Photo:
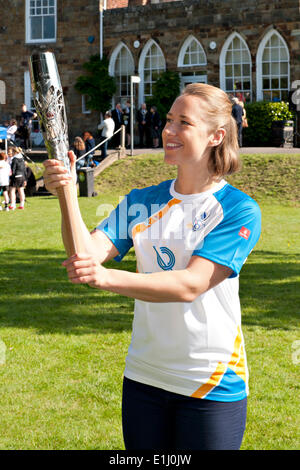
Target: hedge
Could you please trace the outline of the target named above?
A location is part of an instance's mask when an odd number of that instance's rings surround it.
[[[243,129],[243,145],[250,146],[267,145],[271,143],[271,127],[273,121],[278,121],[293,120],[294,114],[289,109],[289,104],[286,102],[269,102],[261,101],[250,103],[245,105],[249,127]]]

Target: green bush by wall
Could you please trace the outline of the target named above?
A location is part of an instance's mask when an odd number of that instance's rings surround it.
[[[269,145],[271,142],[271,127],[273,121],[278,121],[293,120],[294,116],[292,112],[289,109],[289,104],[285,102],[269,102],[262,101],[250,103],[245,105],[249,127],[243,129],[243,145],[248,146]]]

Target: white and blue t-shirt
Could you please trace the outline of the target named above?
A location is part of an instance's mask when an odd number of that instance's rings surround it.
[[[153,303],[136,300],[135,306],[132,338],[126,361],[125,376],[133,380],[183,395],[220,401],[236,401],[245,398],[248,393],[248,374],[244,344],[241,328],[241,316],[238,275],[247,257],[259,239],[261,228],[261,214],[258,204],[247,195],[223,180],[211,190],[199,194],[183,195],[176,192],[174,188],[175,180],[170,180],[155,186],[132,190],[98,228],[104,232],[118,249],[119,255],[116,259],[120,261],[133,245],[137,260],[137,272],[144,273],[184,269],[194,254],[231,268],[232,275],[212,289],[199,296],[192,302]]]

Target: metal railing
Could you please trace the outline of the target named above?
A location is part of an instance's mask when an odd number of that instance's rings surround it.
[[[84,158],[97,149],[102,145],[113,137],[120,132],[121,132],[121,140],[120,149],[125,148],[125,127],[123,124],[118,130],[114,132],[114,134],[110,137],[109,137],[102,141],[93,148],[77,159],[76,158],[76,163]]]

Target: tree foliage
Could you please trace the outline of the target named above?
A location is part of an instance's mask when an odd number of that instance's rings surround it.
[[[152,97],[147,100],[148,109],[153,105],[155,105],[164,125],[166,115],[170,109],[174,101],[180,93],[180,75],[176,72],[170,71],[166,71],[161,73],[159,77],[153,86],[153,93]]]
[[[83,95],[86,95],[86,105],[87,109],[94,110],[104,113],[111,108],[111,104],[112,98],[116,90],[116,85],[114,77],[111,77],[108,72],[108,59],[104,56],[101,60],[98,54],[90,57],[89,61],[83,64],[83,68],[87,73],[87,75],[78,76],[75,86],[76,90]]]

